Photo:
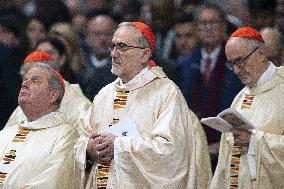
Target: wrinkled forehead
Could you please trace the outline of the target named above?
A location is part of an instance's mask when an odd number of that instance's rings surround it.
[[[122,42],[127,43],[133,44],[131,43],[137,43],[139,37],[142,36],[141,32],[134,27],[130,26],[121,26],[115,31],[112,41],[114,43]]]
[[[30,67],[24,76],[24,78],[26,78],[34,76],[39,76],[41,78],[49,78],[50,74],[48,71],[48,70],[38,67],[31,67],[31,69]]]

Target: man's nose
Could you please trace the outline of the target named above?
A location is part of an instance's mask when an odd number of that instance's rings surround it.
[[[113,57],[114,58],[119,56],[119,52],[116,48],[116,47],[112,49],[111,49],[110,53],[111,51],[111,57]]]
[[[26,87],[27,88],[30,84],[31,79],[25,79],[24,81],[23,79],[22,86],[22,87]]]

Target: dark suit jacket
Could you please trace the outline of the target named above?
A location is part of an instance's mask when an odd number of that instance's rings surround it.
[[[217,70],[213,70],[211,74],[213,74],[212,78],[209,85],[213,90],[210,91],[204,90],[205,87],[202,81],[202,74],[200,71],[201,53],[201,49],[197,49],[190,54],[179,58],[178,63],[181,68],[181,77],[180,84],[182,92],[190,108],[196,113],[199,118],[212,116],[216,116],[220,112],[230,106],[234,98],[237,94],[244,86],[237,76],[230,70],[226,66],[226,57],[224,51],[224,47],[222,47],[216,65],[214,69],[219,69]],[[217,142],[220,138],[220,134],[213,131],[213,135],[207,133],[205,128],[206,133],[208,138],[208,142],[211,143]],[[201,106],[201,108],[196,108],[196,104]],[[199,89],[199,93],[196,92],[197,88],[197,85]],[[215,106],[210,108],[211,105]],[[200,96],[196,96],[197,93]]]
[[[108,58],[108,62],[106,66],[100,68],[96,68],[91,62],[90,55],[87,55],[86,58],[85,66],[83,72],[80,84],[81,87],[83,92],[87,98],[91,101],[92,101],[94,97],[103,87],[112,82],[118,77],[111,73],[111,58]]]
[[[21,77],[19,73],[21,57],[16,49],[13,49],[5,45],[0,44],[0,130],[3,128],[11,114],[14,110],[17,107],[18,103],[17,99],[21,85]]]

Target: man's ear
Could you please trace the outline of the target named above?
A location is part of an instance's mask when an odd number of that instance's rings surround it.
[[[54,104],[57,100],[59,96],[59,91],[57,90],[52,90],[54,91],[50,92],[50,103]]]
[[[267,46],[263,45],[265,46],[263,46],[258,49],[259,51],[259,56],[260,54],[259,58],[264,59],[262,60],[266,59],[268,52],[269,48],[268,50]]]
[[[152,54],[151,50],[148,48],[146,49],[145,49],[141,58],[143,63],[146,62],[148,63],[148,61],[150,58]]]

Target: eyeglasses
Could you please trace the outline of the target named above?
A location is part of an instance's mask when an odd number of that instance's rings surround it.
[[[254,52],[260,48],[261,47],[258,47],[256,48],[252,51],[245,57],[241,60],[228,61],[226,64],[227,66],[230,70],[233,70],[234,65],[236,65],[241,68],[245,68],[244,67],[247,62],[246,61]]]
[[[124,43],[121,42],[116,44],[114,43],[113,42],[111,49],[110,47],[110,51],[114,50],[115,47],[116,49],[117,50],[121,52],[124,52],[130,49],[136,48],[141,49],[145,49],[145,47],[134,46],[128,45]]]

